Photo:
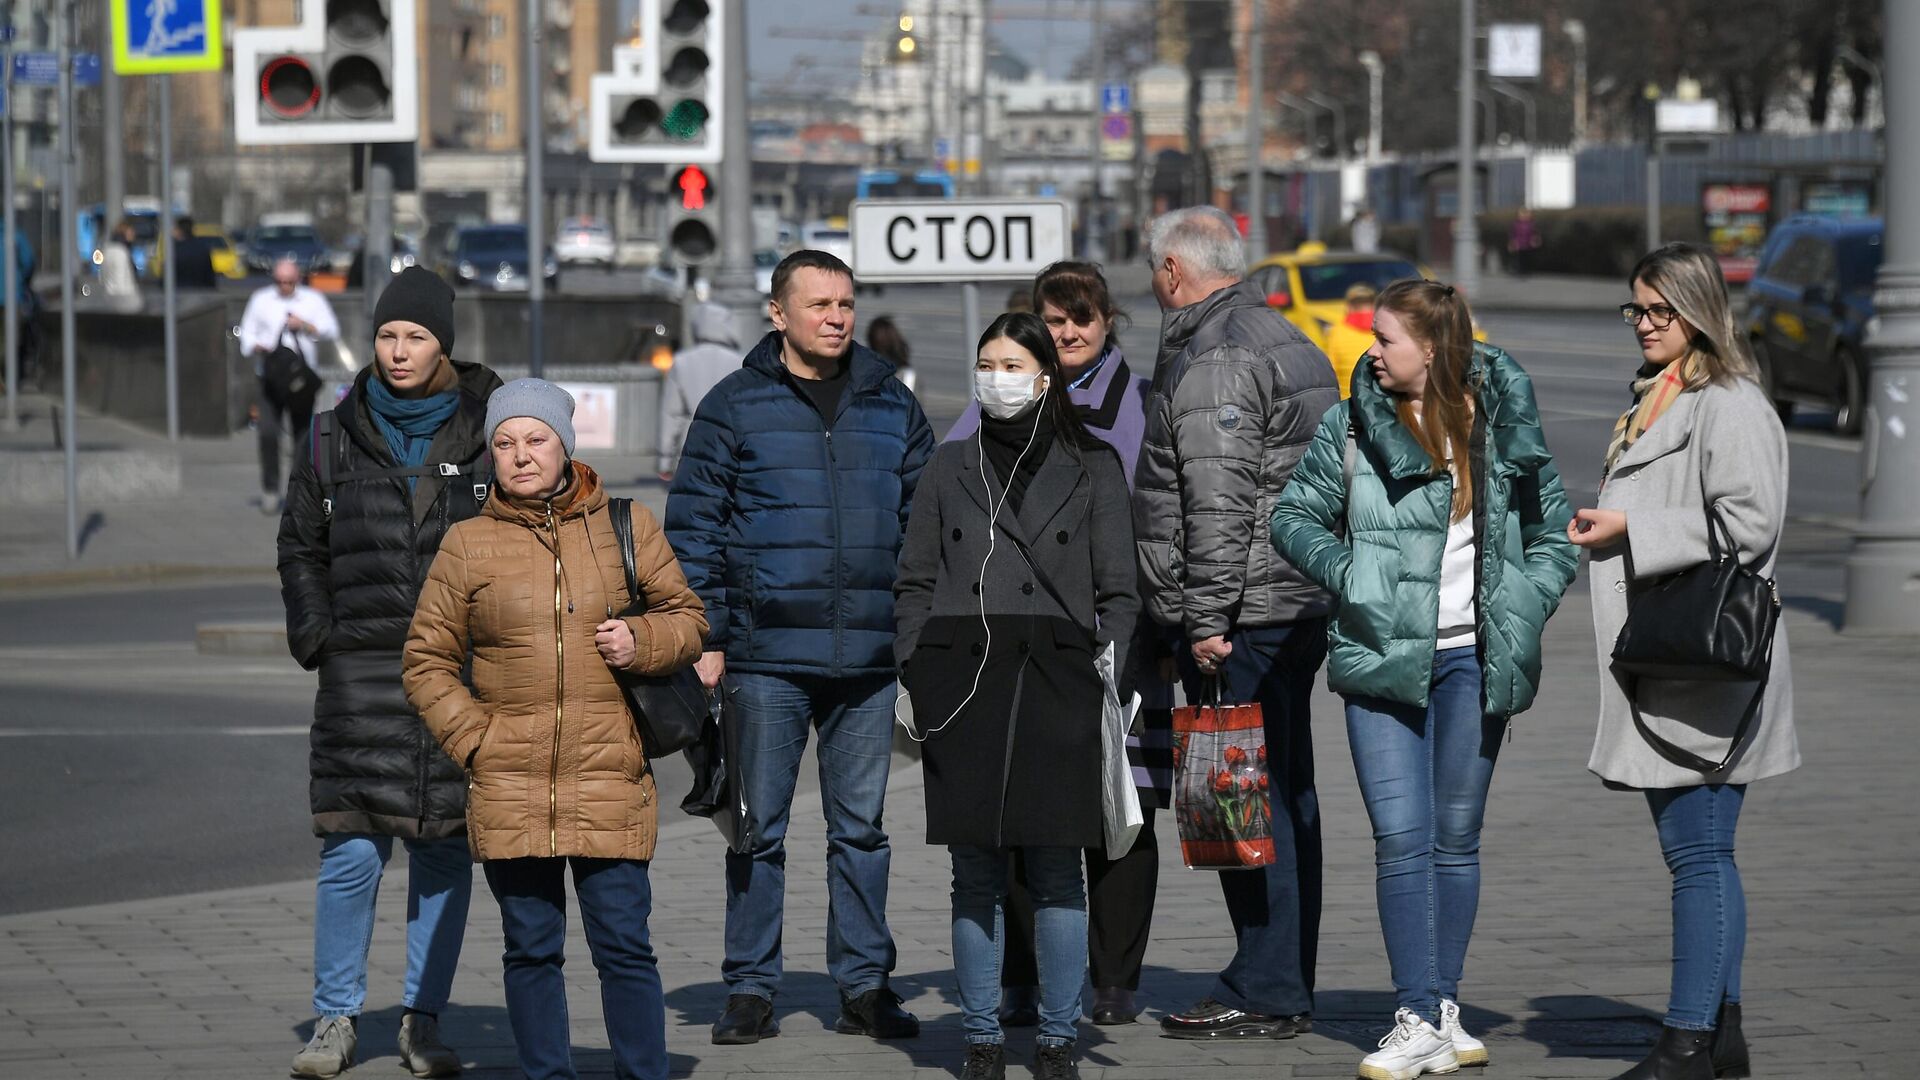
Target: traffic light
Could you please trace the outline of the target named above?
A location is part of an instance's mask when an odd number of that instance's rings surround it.
[[[700,266],[713,260],[718,254],[719,245],[711,214],[713,183],[710,174],[700,164],[689,164],[671,173],[668,197],[667,242],[676,264],[688,266]]]
[[[292,26],[237,29],[232,34],[236,142],[245,145],[413,142],[418,136],[418,111],[415,0],[311,0],[298,6],[300,21]]]
[[[721,158],[722,85],[725,77],[723,47],[725,29],[720,0],[639,0],[639,40],[635,46],[616,50],[615,70],[592,77],[589,106],[589,156],[594,162],[717,164]]]

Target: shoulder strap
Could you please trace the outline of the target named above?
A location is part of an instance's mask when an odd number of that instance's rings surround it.
[[[1743,747],[1761,707],[1770,678],[1770,655],[1769,649],[1769,672],[1760,679],[1746,708],[1737,724],[1726,753],[1717,763],[1675,744],[1652,731],[1645,723],[1635,697],[1638,686],[1638,678],[1628,677],[1623,687],[1636,728],[1646,743],[1659,755],[1675,765],[1709,776],[1724,770]]]
[[[338,454],[337,439],[339,428],[335,411],[330,409],[313,415],[309,444],[310,456],[321,492],[323,516],[330,520],[333,509],[333,490],[339,479],[336,472]]]
[[[632,500],[627,498],[613,498],[608,501],[609,521],[620,547],[625,581],[629,591],[630,601],[629,614],[644,607],[638,585],[632,516]]]

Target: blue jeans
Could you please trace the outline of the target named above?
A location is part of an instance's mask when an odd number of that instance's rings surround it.
[[[1358,780],[1371,822],[1376,849],[1376,895],[1397,1004],[1437,1025],[1440,999],[1455,1000],[1477,911],[1480,888],[1479,847],[1486,802],[1505,721],[1482,715],[1482,676],[1475,647],[1464,647],[1435,653],[1427,708],[1356,696],[1347,697],[1346,712],[1349,740]]]
[[[504,992],[521,1068],[527,1080],[573,1080],[577,1075],[571,1062],[569,1020],[563,972],[565,928],[565,877],[569,863],[592,961],[599,975],[603,1014],[618,1080],[666,1080],[669,1074],[663,989],[647,927],[652,900],[647,862],[635,860],[574,857],[535,857],[486,861],[482,865],[501,910],[505,941]]]
[[[1673,966],[1669,1007],[1664,1021],[1667,1026],[1698,1031],[1713,1030],[1721,1002],[1738,1003],[1746,933],[1746,906],[1741,878],[1734,860],[1734,837],[1747,785],[1705,785],[1645,792],[1653,815],[1665,860],[1672,876]]]
[[[1022,848],[1027,887],[1034,909],[1034,944],[1040,987],[1040,1043],[1064,1044],[1074,1042],[1088,960],[1086,898],[1081,872],[1081,848],[1046,846]],[[998,1019],[1004,937],[1004,912],[1009,887],[1010,849],[961,845],[950,847],[953,868],[952,915],[953,950],[967,1042],[1000,1044],[1004,1038]]]
[[[789,815],[810,725],[819,729],[818,761],[828,844],[827,873],[828,902],[826,956],[829,972],[847,999],[886,986],[897,957],[885,916],[891,852],[883,821],[896,687],[890,675],[844,679],[728,673],[728,706],[740,727],[740,765],[752,820],[753,846],[748,853],[727,852],[725,957],[721,971],[729,993],[774,998],[781,977],[786,848]]]
[[[373,932],[378,888],[395,839],[384,835],[330,834],[323,838],[316,892],[314,947],[315,967],[314,1011],[321,1016],[358,1016],[366,999],[368,953]],[[407,963],[402,1002],[406,1007],[437,1015],[447,1004],[463,941],[472,885],[472,862],[465,836],[436,840],[405,840],[409,861]]]
[[[1232,651],[1218,671],[1223,702],[1260,704],[1263,709],[1276,862],[1264,869],[1222,872],[1219,880],[1236,937],[1236,954],[1218,979],[1211,996],[1221,1003],[1252,1013],[1283,1016],[1312,1013],[1322,893],[1322,846],[1311,737],[1310,706],[1315,676],[1327,652],[1326,619],[1316,618],[1275,626],[1237,630],[1227,636]],[[1189,701],[1196,699],[1202,682],[1187,643],[1180,643],[1177,657]]]

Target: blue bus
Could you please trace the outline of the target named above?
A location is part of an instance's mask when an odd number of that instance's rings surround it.
[[[953,179],[949,174],[938,170],[924,169],[914,172],[904,172],[893,169],[865,169],[859,174],[856,195],[857,200],[909,198],[928,199],[953,199],[955,194]]]

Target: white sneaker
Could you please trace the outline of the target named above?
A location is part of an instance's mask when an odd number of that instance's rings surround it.
[[[1452,1043],[1431,1025],[1421,1019],[1408,1008],[1396,1011],[1395,1026],[1379,1043],[1380,1049],[1364,1058],[1358,1069],[1358,1076],[1367,1080],[1412,1080],[1425,1074],[1448,1074],[1458,1071],[1460,1064]]]
[[[1464,1067],[1483,1066],[1489,1064],[1489,1055],[1484,1042],[1467,1033],[1461,1023],[1459,1006],[1452,1000],[1442,999],[1439,1031],[1452,1042],[1459,1064]]]

